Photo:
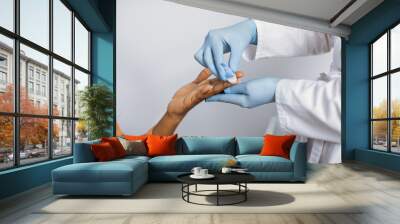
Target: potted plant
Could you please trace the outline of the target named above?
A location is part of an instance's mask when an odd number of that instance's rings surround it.
[[[81,107],[82,111],[81,117],[82,121],[78,123],[81,129],[84,125],[87,129],[87,133],[89,140],[97,139],[103,137],[110,136],[109,128],[112,127],[113,105],[113,94],[107,86],[100,84],[96,84],[86,88],[81,92],[80,91],[79,106]]]

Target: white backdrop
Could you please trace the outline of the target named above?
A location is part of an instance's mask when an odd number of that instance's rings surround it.
[[[203,68],[193,59],[193,55],[201,45],[204,38],[209,30],[230,25],[243,20],[243,18],[190,7],[160,0],[117,0],[117,121],[125,134],[141,134],[145,132],[157,122],[163,114],[170,99],[175,91],[184,84],[192,80]],[[266,105],[251,109],[244,109],[233,105],[218,103],[202,103],[191,110],[176,132],[180,135],[233,136],[262,136],[270,120],[276,113],[274,104]],[[242,60],[240,70],[245,71],[247,78],[270,76],[300,79],[315,79],[321,71],[329,71],[332,54],[328,53],[323,55],[285,59],[281,58],[267,59],[249,63]]]

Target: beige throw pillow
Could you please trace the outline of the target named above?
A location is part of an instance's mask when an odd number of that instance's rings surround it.
[[[123,139],[125,138],[119,138],[120,141],[122,145],[126,151],[127,155],[135,155],[146,156],[147,154],[147,149],[143,141],[139,140],[134,140],[134,141]]]

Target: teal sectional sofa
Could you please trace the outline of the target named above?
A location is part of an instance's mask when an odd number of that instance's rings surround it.
[[[246,169],[256,177],[256,181],[263,182],[304,182],[306,178],[306,147],[305,143],[296,142],[291,146],[290,159],[272,156],[262,156],[258,155],[263,145],[263,137],[180,137],[176,143],[177,155],[152,157],[140,156],[129,156],[121,159],[105,162],[96,162],[89,145],[99,142],[95,141],[75,144],[74,163],[56,169],[52,171],[53,194],[82,195],[132,195],[142,186],[149,181],[154,182],[175,181],[178,175],[189,172],[194,167],[199,166],[208,169],[212,172],[217,172],[230,160],[236,160],[241,167]]]

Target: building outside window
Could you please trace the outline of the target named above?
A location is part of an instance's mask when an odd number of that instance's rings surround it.
[[[3,68],[7,67],[7,59],[5,55],[0,55],[0,67],[5,67]]]
[[[28,70],[29,78],[29,79],[33,80],[34,78],[34,70],[32,66],[29,66],[29,72]]]
[[[8,62],[7,61],[7,56],[2,54],[0,54],[0,91],[2,92],[6,91],[7,85],[7,67]]]
[[[5,27],[8,31],[0,30],[0,120],[2,130],[0,137],[0,170],[6,169],[72,155],[74,141],[79,141],[87,139],[85,123],[79,121],[79,113],[75,113],[71,105],[79,103],[79,91],[90,83],[81,80],[90,80],[90,54],[90,33],[85,25],[75,16],[75,12],[61,0],[36,0],[34,1],[19,1],[18,13],[14,14],[14,10],[7,12],[15,17],[20,16],[14,19],[20,22],[15,32]],[[13,59],[15,53],[19,58],[19,67],[17,76],[20,84],[19,88],[15,88],[14,75],[14,70],[16,63]],[[14,98],[14,90],[20,90],[19,99]],[[51,91],[49,80],[54,80]],[[19,111],[14,111],[14,105],[18,105]],[[1,88],[2,84],[12,88]],[[14,127],[19,131],[14,135]],[[80,86],[75,89],[68,86]],[[77,49],[83,46],[88,49]],[[49,104],[53,98],[53,106]],[[53,47],[50,46],[49,42],[53,42]],[[52,23],[52,30],[48,27]],[[39,133],[33,137],[32,133]],[[79,72],[78,78],[74,75]],[[20,49],[17,53],[14,49]],[[71,55],[75,55],[74,61]],[[62,96],[61,101],[57,99]],[[72,43],[76,43],[74,48]],[[18,44],[18,48],[14,47]]]
[[[370,117],[371,121],[371,149],[395,153],[400,153],[400,66],[400,25],[397,25],[388,30],[374,41],[370,44],[371,66],[370,84],[371,106],[371,113]]]
[[[42,96],[44,96],[45,98],[46,94],[46,86],[43,86],[42,84]]]
[[[41,75],[40,70],[37,69],[36,72],[36,80],[39,81],[40,81],[40,73]]]
[[[7,76],[6,72],[2,71],[0,71],[0,84],[5,85],[7,84]]]
[[[28,90],[29,94],[34,94],[34,85],[32,81],[29,81],[28,84]]]
[[[47,74],[43,73],[42,74],[41,78],[42,76],[42,82],[46,82],[46,78]]]

